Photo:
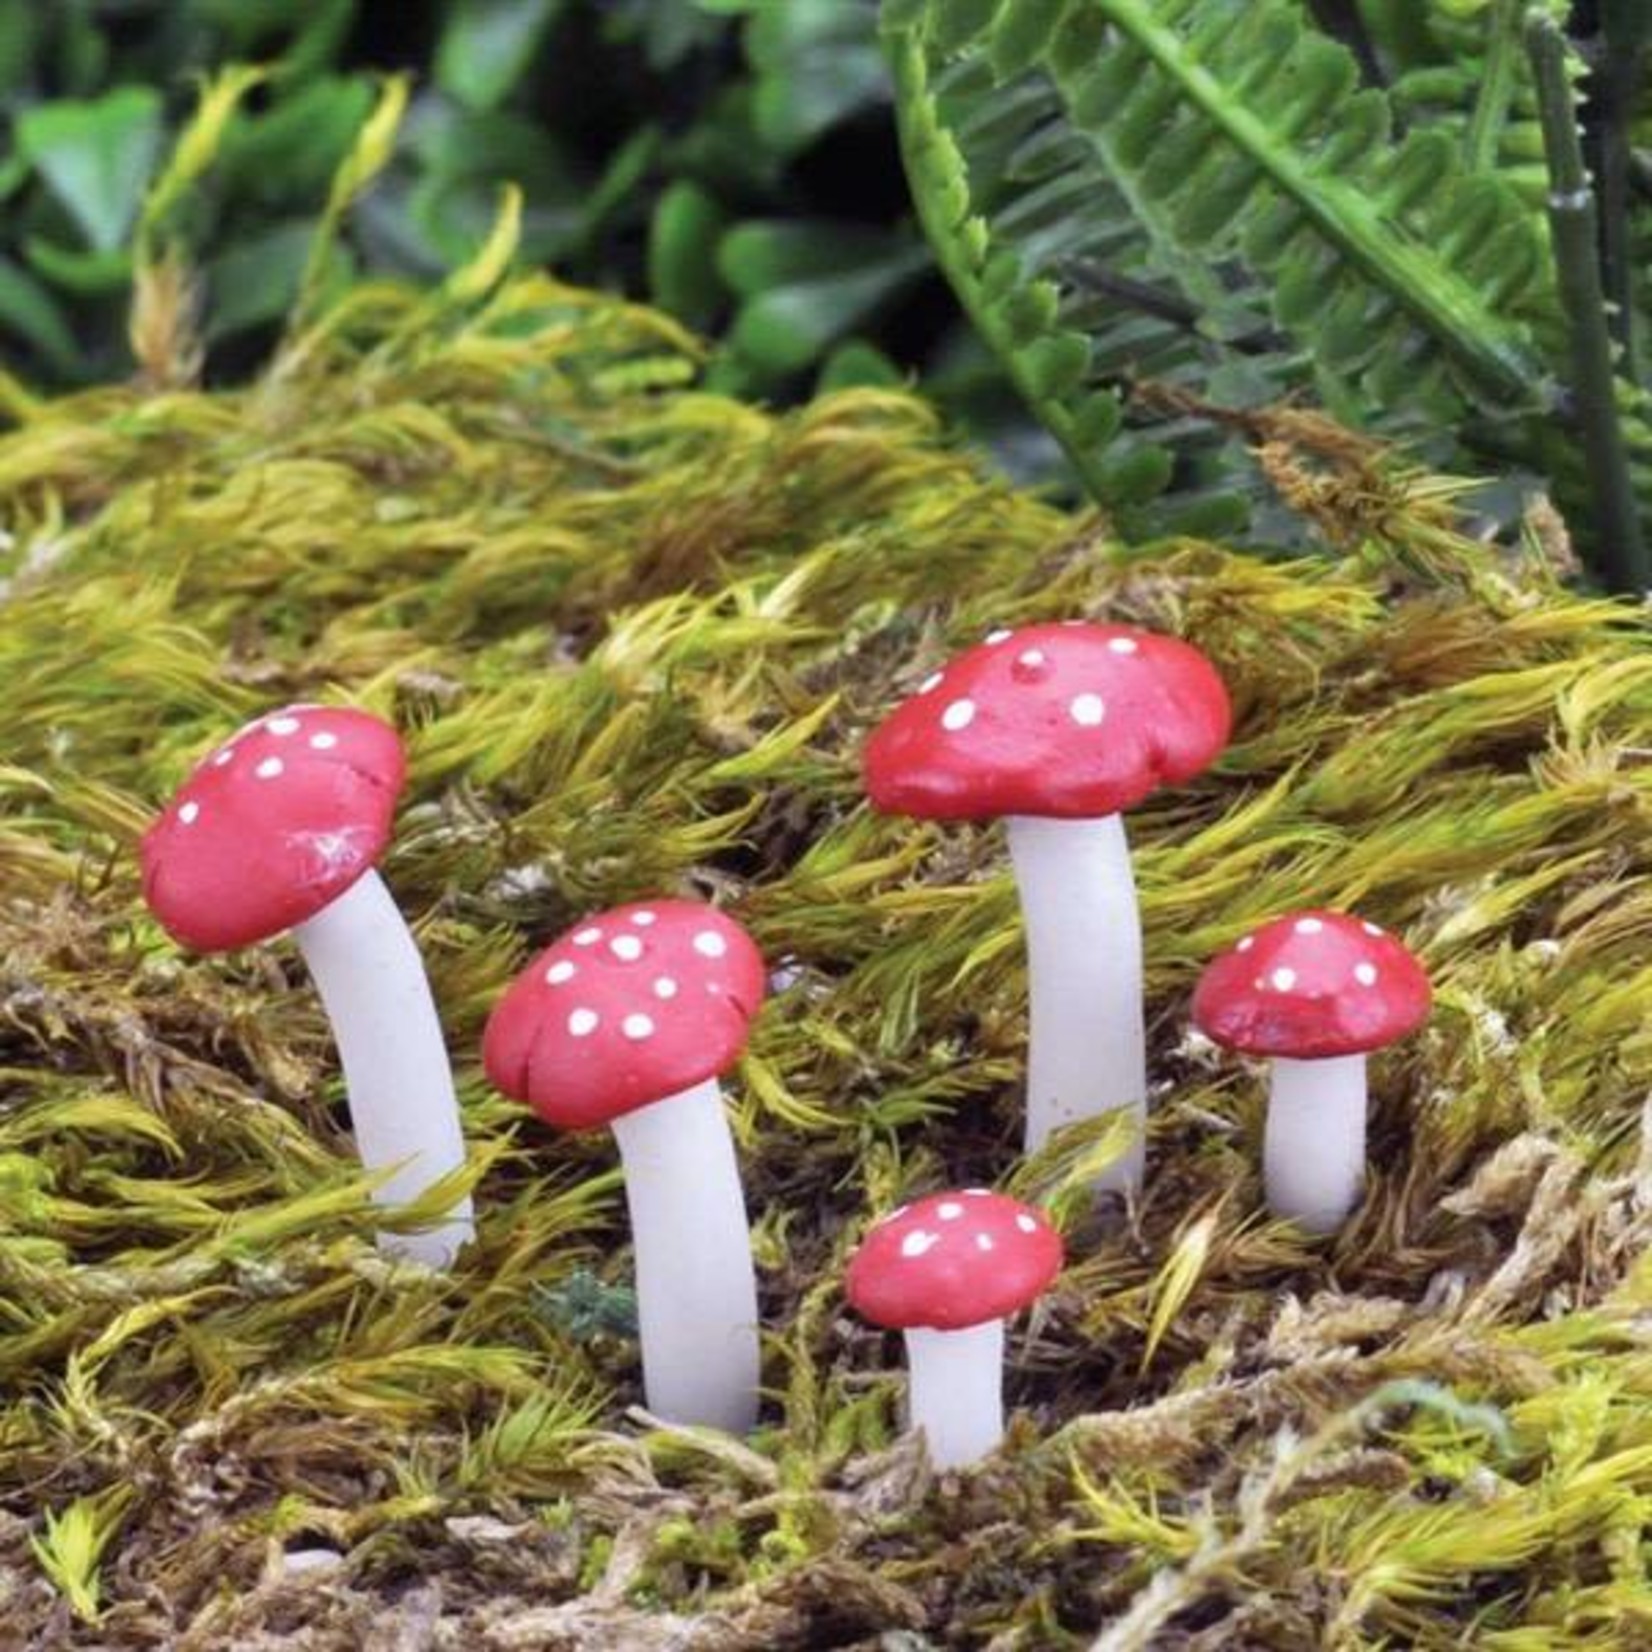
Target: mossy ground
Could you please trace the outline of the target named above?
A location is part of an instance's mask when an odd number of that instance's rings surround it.
[[[655,316],[527,280],[480,309],[366,289],[288,346],[260,384],[231,394],[135,385],[38,406],[10,387],[0,480],[8,563],[0,642],[0,1644],[47,1647],[743,1648],[1464,1646],[1517,1650],[1652,1645],[1645,1548],[1652,1509],[1652,1147],[1652,656],[1644,615],[1566,594],[1547,559],[1462,538],[1439,491],[1288,417],[1258,431],[1281,489],[1338,547],[1323,558],[1272,564],[1191,542],[1125,556],[1095,519],[1068,517],[989,478],[907,396],[852,393],[779,418],[696,392],[691,345]],[[1136,814],[1158,1093],[1146,1195],[1127,1217],[1088,1208],[1081,1143],[1017,1164],[1025,999],[1016,911],[999,834],[874,820],[857,798],[857,751],[870,722],[950,651],[1000,623],[1088,613],[1196,637],[1234,688],[1238,737],[1213,773]],[[770,1396],[762,1432],[747,1443],[655,1427],[637,1413],[624,1225],[610,1142],[558,1137],[487,1090],[475,1054],[487,1009],[526,952],[590,907],[666,890],[724,900],[785,972],[731,1094],[761,1255]],[[141,909],[134,836],[194,758],[249,713],[302,696],[365,703],[407,730],[413,775],[385,875],[418,930],[457,1060],[477,1179],[480,1240],[451,1276],[393,1272],[374,1250],[322,1014],[290,948],[184,958]],[[1306,1243],[1265,1219],[1258,1191],[1259,1080],[1186,1035],[1186,996],[1204,958],[1262,916],[1307,902],[1348,905],[1407,934],[1439,988],[1429,1030],[1378,1063],[1370,1198],[1334,1243]],[[981,1473],[936,1484],[898,1430],[898,1348],[843,1312],[840,1267],[865,1217],[917,1189],[990,1180],[1050,1201],[1068,1231],[1070,1269],[1013,1349],[1013,1439]],[[331,1571],[288,1571],[286,1549],[340,1551]]]

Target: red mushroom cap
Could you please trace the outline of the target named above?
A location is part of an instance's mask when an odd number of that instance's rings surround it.
[[[751,937],[732,919],[703,903],[667,899],[632,904],[593,916],[558,938],[522,971],[494,1009],[484,1034],[483,1059],[490,1082],[561,1129],[595,1128],[727,1071],[744,1048],[765,988],[763,961]]]
[[[158,920],[178,942],[202,952],[247,946],[285,932],[327,907],[376,864],[388,841],[395,805],[405,777],[405,755],[396,729],[374,715],[354,709],[300,704],[283,708],[249,723],[198,765],[140,842],[145,898]]]
[[[1040,1213],[1007,1196],[980,1188],[927,1196],[893,1212],[869,1230],[847,1271],[847,1296],[854,1307],[869,1320],[889,1328],[961,1329],[1005,1317],[1031,1304],[1059,1273],[1063,1258],[1062,1240]]]
[[[1205,769],[1224,748],[1232,723],[1227,689],[1208,658],[1185,641],[1122,625],[1067,622],[1001,631],[955,658],[885,719],[868,742],[863,763],[868,797],[879,811],[940,819],[985,819],[1013,815],[1071,818],[1100,818],[1133,806],[1164,784],[1183,782]]]
[[[1361,1053],[1380,1048],[1411,1033],[1428,1017],[1432,993],[1424,970],[1403,943],[1375,925],[1341,912],[1315,910],[1287,914],[1260,927],[1208,964],[1193,995],[1192,1017],[1199,1030],[1227,1048],[1255,1055],[1316,1059]]]

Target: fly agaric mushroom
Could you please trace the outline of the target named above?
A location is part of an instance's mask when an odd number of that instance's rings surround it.
[[[897,1210],[871,1228],[847,1270],[847,1295],[853,1307],[873,1323],[903,1332],[908,1357],[910,1425],[924,1432],[931,1460],[940,1470],[968,1464],[994,1450],[1003,1435],[1002,1374],[1006,1318],[1035,1302],[1062,1268],[1063,1248],[1059,1235],[1038,1212],[1009,1197],[981,1188],[930,1195]]]
[[[1203,653],[1178,639],[1123,626],[1079,621],[999,631],[934,674],[874,732],[865,753],[867,795],[879,811],[943,820],[1005,819],[1027,934],[1030,1004],[1026,1146],[1033,1152],[1060,1126],[1122,1108],[1134,1115],[1138,1140],[1101,1180],[1104,1188],[1136,1187],[1142,1174],[1146,1091],[1141,932],[1122,813],[1165,784],[1185,782],[1208,766],[1225,746],[1232,720],[1223,682]]]
[[[1200,1031],[1229,1050],[1273,1058],[1264,1145],[1264,1185],[1270,1209],[1316,1235],[1335,1231],[1357,1201],[1364,1176],[1367,1096],[1365,1055],[1414,1032],[1430,1013],[1431,991],[1425,972],[1403,943],[1374,924],[1333,910],[1291,913],[1257,928],[1207,965],[1194,994],[1191,1017]]]
[[[759,1376],[758,1310],[744,1195],[717,1079],[740,1057],[764,991],[764,962],[750,938],[731,918],[698,902],[664,899],[624,906],[587,919],[536,956],[499,1001],[486,1027],[483,1065],[495,1086],[562,1130],[611,1126],[621,1154],[633,1238],[644,1387],[649,1408],[666,1420],[746,1432],[756,1420]]]
[[[464,1167],[465,1153],[457,1102],[439,1021],[416,945],[375,867],[388,842],[395,804],[405,776],[405,757],[395,728],[366,712],[345,708],[293,704],[248,724],[199,764],[141,841],[144,895],[157,920],[182,945],[203,952],[233,950],[291,932],[319,991],[341,1057],[358,1151],[367,1170],[391,1172],[373,1193],[377,1202],[392,1209],[415,1199],[434,1181]],[[442,1267],[474,1233],[470,1198],[456,1200],[440,1224],[415,1233],[380,1235],[383,1249]]]

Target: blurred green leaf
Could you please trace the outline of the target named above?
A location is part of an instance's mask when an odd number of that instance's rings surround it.
[[[207,298],[206,335],[209,343],[255,326],[273,323],[286,314],[296,296],[309,249],[312,226],[310,220],[299,217],[233,244],[207,264],[205,276]]]
[[[36,280],[7,260],[0,259],[0,326],[18,335],[55,370],[66,375],[73,373],[77,357],[76,341],[63,314],[47,291]]]
[[[867,340],[854,338],[836,347],[824,362],[816,382],[816,393],[826,393],[856,387],[894,388],[906,384],[908,376],[888,355]]]
[[[472,110],[492,110],[502,103],[523,77],[545,32],[561,8],[562,0],[458,0],[443,30],[436,53],[435,80],[442,89]]]
[[[35,0],[0,0],[0,95],[10,94],[26,83],[30,77],[39,45],[42,24],[41,9]]]
[[[132,226],[147,181],[158,157],[162,131],[161,99],[148,87],[126,86],[88,102],[60,101],[27,110],[17,121],[17,140],[94,250],[108,253],[119,246]]]
[[[741,222],[725,234],[718,250],[718,266],[725,281],[740,296],[757,296],[776,286],[793,281],[857,270],[879,263],[908,268],[920,247],[912,238],[851,223],[825,220],[770,219]]]
[[[100,252],[64,248],[41,236],[29,236],[24,243],[25,255],[29,263],[56,287],[86,297],[103,297],[120,290],[130,282],[132,266],[130,253],[122,247]]]
[[[301,86],[257,117],[237,117],[226,136],[221,163],[230,188],[273,204],[318,204],[374,103],[374,91],[364,78],[327,76]]]
[[[754,7],[745,32],[746,53],[757,74],[753,116],[761,137],[784,155],[795,155],[849,115],[889,99],[888,73],[876,38],[876,8],[850,0],[788,0],[788,4]]]
[[[692,181],[682,179],[665,188],[651,220],[648,251],[648,281],[653,301],[699,328],[708,325],[726,293],[717,265],[717,242],[727,222],[727,211],[715,197]]]

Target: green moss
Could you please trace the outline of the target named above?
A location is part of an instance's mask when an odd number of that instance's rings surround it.
[[[0,1594],[23,1644],[47,1644],[69,1589],[103,1645],[340,1643],[424,1613],[466,1646],[827,1646],[886,1631],[914,1645],[1148,1645],[1610,1647],[1652,1632],[1640,1545],[1652,1498],[1646,1097],[1652,1090],[1652,658],[1644,613],[1568,595],[1535,548],[1507,555],[1462,536],[1441,487],[1294,415],[1256,432],[1281,493],[1338,551],[1279,565],[1188,542],[1120,555],[1105,531],[992,481],[904,394],[852,392],[780,418],[696,391],[694,346],[659,317],[530,278],[482,305],[361,289],[241,392],[109,388],[55,403],[10,394],[0,467],[7,563],[0,640]],[[1132,1224],[1096,1222],[1075,1192],[1101,1143],[1070,1142],[1016,1165],[1025,988],[1013,895],[998,834],[873,820],[857,800],[856,755],[869,722],[949,651],[1001,623],[1088,612],[1190,634],[1216,657],[1240,706],[1239,737],[1213,774],[1136,815],[1158,1076],[1150,1187]],[[475,1054],[486,1011],[526,952],[586,909],[659,890],[715,893],[797,977],[769,1006],[734,1094],[769,1313],[766,1428],[745,1445],[637,1418],[623,1213],[607,1141],[559,1138],[486,1089]],[[131,849],[145,820],[198,753],[254,709],[298,696],[359,700],[407,730],[413,775],[386,877],[418,928],[456,1057],[479,1181],[480,1240],[452,1277],[394,1277],[374,1250],[321,1011],[289,949],[184,958],[143,913]],[[1260,1211],[1257,1080],[1184,1036],[1185,997],[1202,960],[1252,922],[1300,902],[1347,904],[1408,933],[1439,983],[1432,1027],[1378,1064],[1371,1197],[1334,1245],[1305,1244]],[[898,1426],[895,1350],[842,1313],[840,1263],[867,1213],[926,1186],[1011,1179],[1062,1214],[1072,1263],[1050,1306],[1016,1342],[1011,1449],[975,1477],[935,1488]],[[279,1576],[280,1544],[324,1534],[350,1555],[324,1586]]]

